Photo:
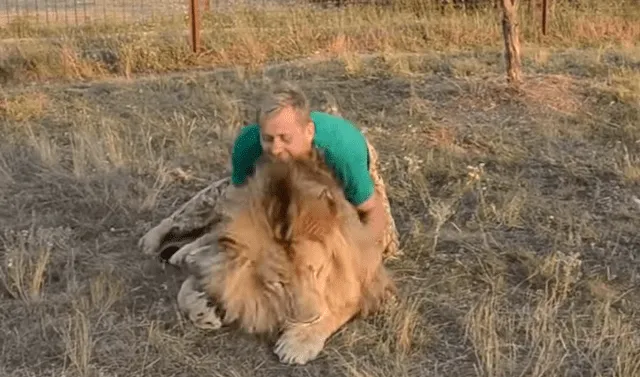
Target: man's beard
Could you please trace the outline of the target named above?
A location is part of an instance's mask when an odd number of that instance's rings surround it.
[[[270,161],[288,161],[292,159],[292,156],[288,153],[282,153],[278,155],[268,154],[268,157]]]
[[[282,153],[279,155],[268,154],[268,158],[273,161],[283,161],[302,160],[306,160],[312,157],[312,152],[310,149],[310,151],[297,155],[293,155],[290,153],[286,152]]]

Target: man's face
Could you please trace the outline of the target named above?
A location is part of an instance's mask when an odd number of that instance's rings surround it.
[[[261,142],[263,150],[269,157],[281,160],[287,160],[293,158],[304,158],[311,151],[314,132],[314,127],[312,123],[306,124],[301,124],[300,118],[292,108],[284,108],[277,114],[263,123],[260,128],[261,132]]]

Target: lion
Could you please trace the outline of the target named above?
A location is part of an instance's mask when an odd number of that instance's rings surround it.
[[[383,263],[383,247],[369,236],[355,209],[346,199],[338,182],[325,164],[318,151],[314,151],[310,160],[279,161],[261,160],[246,186],[234,189],[228,196],[224,206],[225,217],[211,231],[170,258],[170,264],[186,266],[191,275],[184,283],[178,299],[189,300],[191,292],[204,291],[222,314],[222,318],[204,318],[211,329],[234,323],[247,333],[278,337],[273,350],[282,363],[303,365],[317,357],[330,337],[345,324],[357,316],[365,317],[379,310],[387,298],[395,297],[396,287]],[[207,312],[204,307],[197,316],[201,317]]]

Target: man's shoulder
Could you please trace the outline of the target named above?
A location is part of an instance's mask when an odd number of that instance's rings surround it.
[[[347,199],[356,206],[361,204],[371,196],[374,186],[369,173],[368,166],[369,160],[367,142],[361,131],[353,123],[343,118],[322,112],[312,112],[312,119],[316,125],[316,131],[315,146],[324,152],[325,162],[331,167],[343,186]]]
[[[232,156],[232,183],[237,186],[245,182],[246,178],[253,172],[253,165],[260,156],[262,152],[260,141],[259,125],[255,124],[251,124],[240,128],[233,145]]]
[[[316,127],[316,134],[315,143],[317,147],[329,151],[342,152],[349,149],[366,146],[366,142],[363,134],[352,122],[342,117],[322,112],[315,111],[311,113],[311,117]]]
[[[324,112],[318,111],[311,111],[311,117],[315,124],[320,126],[321,128],[334,129],[337,131],[351,133],[355,132],[360,133],[360,130],[355,126],[353,122],[347,119],[340,116]]]
[[[259,126],[256,124],[250,124],[240,128],[235,140],[235,145],[241,145],[245,146],[254,145],[257,143],[259,144],[260,135]]]

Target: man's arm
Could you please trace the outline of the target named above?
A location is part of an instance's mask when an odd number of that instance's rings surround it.
[[[358,134],[356,137],[349,140],[349,145],[336,150],[342,152],[340,157],[336,156],[336,174],[342,181],[346,197],[349,201],[357,210],[363,223],[367,226],[373,236],[377,239],[382,240],[386,224],[386,214],[382,199],[379,194],[375,191],[375,185],[370,173],[368,164],[369,158],[367,145],[363,134]]]
[[[250,125],[241,129],[240,133],[234,142],[231,158],[232,171],[231,174],[231,182],[234,187],[239,187],[245,184],[248,176],[252,174],[254,164],[262,153],[260,142],[259,130],[257,125]]]
[[[139,246],[145,254],[154,254],[160,250],[162,241],[168,233],[175,233],[180,236],[193,230],[202,228],[218,220],[220,216],[218,204],[219,200],[230,184],[237,187],[245,183],[247,177],[251,172],[252,164],[261,152],[259,138],[259,131],[256,125],[251,125],[242,128],[234,141],[232,152],[232,171],[231,178],[224,178],[213,183],[200,191],[170,215],[149,231],[139,240]]]
[[[356,207],[364,224],[369,228],[371,234],[375,236],[377,241],[381,241],[383,236],[386,225],[386,214],[380,195],[374,191],[370,198]]]

